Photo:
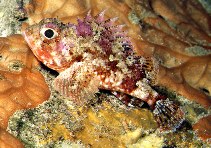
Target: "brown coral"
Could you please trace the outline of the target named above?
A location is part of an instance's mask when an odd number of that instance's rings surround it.
[[[208,15],[197,1],[193,0],[182,1],[178,0],[175,1],[171,0],[151,0],[152,5],[152,8],[155,12],[156,13],[161,16],[166,20],[170,21],[176,25],[177,27],[177,31],[188,43],[197,44],[208,46],[211,41],[211,37],[208,35],[210,32],[210,16]]]
[[[158,77],[158,85],[164,86],[184,96],[189,99],[199,103],[207,108],[210,107],[211,102],[209,98],[210,94],[211,81],[209,77],[210,73],[210,56],[200,56],[209,53],[211,38],[208,34],[210,31],[210,17],[198,2],[190,0],[186,1],[172,1],[160,0],[142,1],[135,0],[131,1],[126,1],[127,3],[136,14],[140,22],[142,39],[144,40],[139,43],[143,45],[139,47],[147,54],[154,55],[160,59],[162,65]],[[189,8],[192,8],[192,14]]]
[[[127,1],[128,5],[134,10],[144,23],[146,23],[151,26],[152,26],[157,29],[176,38],[178,38],[182,41],[184,41],[189,44],[194,44],[206,46],[210,46],[211,39],[209,35],[210,31],[210,15],[206,13],[206,12],[200,4],[199,2],[191,0],[186,1],[182,1],[176,0],[177,1],[169,0],[170,1],[164,0],[149,0],[142,2],[137,0],[133,0],[131,1]]]
[[[210,85],[211,81],[210,77],[211,73],[211,57],[209,54],[208,56],[196,57],[191,58],[184,63],[179,66],[171,68],[167,68],[161,67],[160,70],[159,77],[158,75],[159,84],[180,93],[182,95],[200,104],[206,108],[209,108],[211,105],[211,101],[208,96],[211,91],[211,87]]]

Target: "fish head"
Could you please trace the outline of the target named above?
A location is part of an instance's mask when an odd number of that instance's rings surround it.
[[[38,23],[28,27],[22,31],[23,33],[24,38],[34,54],[38,59],[40,61],[45,65],[50,68],[57,71],[61,71],[68,67],[70,63],[69,61],[70,57],[70,53],[69,51],[72,45],[74,44],[67,44],[65,41],[65,35],[64,31],[67,26],[55,18],[46,18],[48,19],[44,19]]]

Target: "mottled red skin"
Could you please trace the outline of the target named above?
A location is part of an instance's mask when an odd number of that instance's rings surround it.
[[[94,18],[89,15],[83,20],[78,19],[78,24],[64,24],[55,19],[46,19],[37,24],[26,29],[24,33],[25,38],[37,58],[47,66],[62,73],[67,73],[64,75],[68,75],[66,69],[72,69],[71,66],[76,65],[75,71],[77,71],[83,67],[89,67],[90,72],[84,71],[87,73],[95,73],[92,77],[97,77],[99,84],[96,84],[98,88],[122,92],[141,99],[149,103],[149,105],[153,105],[158,94],[150,88],[151,80],[156,79],[157,68],[153,58],[147,58],[136,56],[133,50],[133,46],[130,41],[129,37],[122,31],[122,27],[113,25],[114,21],[113,19],[104,21],[102,13],[100,14]],[[73,96],[72,92],[64,92],[64,87],[58,85],[63,78],[60,75],[55,81],[55,88],[61,93],[66,96]],[[48,28],[52,29],[56,35],[56,36],[50,39],[46,38],[44,33]],[[139,95],[136,91],[141,91],[146,94]],[[79,66],[77,63],[83,63],[83,62],[87,63]],[[137,86],[137,82],[141,83],[142,86]],[[74,80],[68,80],[69,85]],[[89,47],[81,47],[85,44]],[[84,86],[88,84],[82,82]],[[80,86],[76,89],[80,90]],[[80,98],[79,94],[76,96]],[[144,91],[140,90],[144,88]]]
[[[104,20],[103,12],[93,18],[89,13],[84,20],[78,20],[78,24],[64,24],[56,19],[54,18],[44,19],[39,23],[29,27],[23,32],[25,39],[36,57],[48,67],[59,72],[59,76],[54,81],[54,88],[63,95],[74,101],[77,105],[82,105],[95,95],[98,89],[103,89],[126,94],[146,102],[154,109],[157,99],[161,98],[156,91],[155,91],[150,87],[155,83],[158,69],[157,63],[153,57],[147,57],[137,56],[134,52],[133,47],[135,46],[127,35],[122,29],[122,25],[114,25],[115,19]]]

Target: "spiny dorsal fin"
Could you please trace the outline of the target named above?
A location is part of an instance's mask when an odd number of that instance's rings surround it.
[[[104,10],[94,17],[95,21],[99,24],[103,22],[104,22],[104,16],[107,9]]]

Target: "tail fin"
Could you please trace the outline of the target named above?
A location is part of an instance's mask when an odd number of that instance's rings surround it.
[[[172,101],[171,101],[168,99],[164,100],[159,100],[156,102],[155,109],[153,111],[154,116],[162,131],[167,131],[169,130],[174,131],[180,127],[184,120],[184,113],[180,107]]]

